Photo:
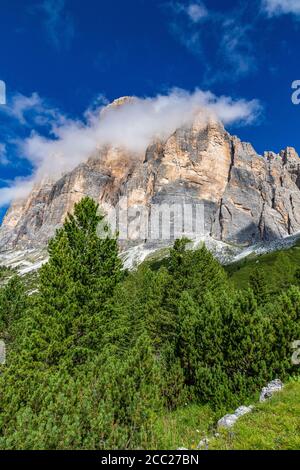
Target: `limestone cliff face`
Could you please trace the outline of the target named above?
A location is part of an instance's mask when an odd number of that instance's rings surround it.
[[[270,241],[300,232],[300,160],[294,149],[288,148],[278,155],[271,152],[259,156],[250,144],[244,143],[227,133],[221,125],[211,122],[204,126],[196,121],[192,127],[179,129],[164,142],[154,142],[144,154],[133,155],[119,148],[108,147],[97,150],[89,160],[63,176],[57,181],[45,180],[35,187],[27,200],[14,202],[8,211],[0,230],[0,251],[16,248],[32,248],[44,246],[62,223],[66,215],[85,194],[93,197],[108,214],[115,207],[123,196],[127,197],[129,206],[136,209],[147,207],[150,211],[153,204],[200,201],[204,202],[205,230],[209,236],[225,242],[246,246],[261,241]]]

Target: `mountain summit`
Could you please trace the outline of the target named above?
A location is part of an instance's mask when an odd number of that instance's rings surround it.
[[[98,147],[88,160],[56,180],[46,179],[35,185],[27,199],[14,201],[4,218],[0,232],[0,252],[43,247],[61,225],[66,215],[81,198],[86,195],[93,197],[108,215],[122,198],[126,196],[129,208],[138,210],[147,207],[150,214],[153,204],[193,203],[203,202],[204,209],[205,234],[217,240],[236,245],[249,246],[258,242],[281,239],[300,231],[300,158],[292,147],[277,154],[268,151],[262,156],[257,154],[251,145],[229,134],[222,125],[212,120],[204,124],[197,118],[192,125],[178,129],[164,141],[154,141],[145,152],[135,155],[122,148],[110,146]],[[127,97],[115,101],[111,106],[120,106],[131,98]]]

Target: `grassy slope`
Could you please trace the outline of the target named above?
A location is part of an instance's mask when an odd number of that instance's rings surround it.
[[[210,444],[210,448],[214,449],[237,450],[300,450],[300,381],[288,384],[283,391],[277,394],[270,400],[266,403],[257,405],[252,413],[241,418],[236,424],[232,431],[223,433],[220,437],[213,440]]]
[[[153,429],[151,449],[158,450],[175,450],[181,447],[191,449],[195,449],[201,439],[208,435],[209,431],[214,425],[217,419],[214,413],[209,406],[190,405],[183,408],[181,408],[172,413],[167,414],[158,418],[154,425]]]
[[[270,253],[259,256],[248,257],[238,262],[225,267],[225,268],[237,288],[243,288],[247,287],[249,281],[249,277],[252,271],[257,267],[262,269],[269,284],[271,290],[276,291],[289,286],[294,280],[294,276],[297,268],[300,268],[300,241],[293,247],[288,249]]]
[[[300,449],[300,381],[286,384],[284,391],[277,394],[270,400],[263,404],[257,404],[253,412],[241,418],[231,430],[222,432],[218,438],[210,438],[209,449],[216,450],[292,450]],[[153,439],[152,448],[170,450],[182,447],[189,449],[195,449],[200,440],[213,435],[212,431],[218,418],[207,406],[203,407],[194,405],[186,407],[168,415],[159,418],[155,424],[153,431]]]

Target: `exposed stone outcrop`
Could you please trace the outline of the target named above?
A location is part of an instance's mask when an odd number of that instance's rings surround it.
[[[227,429],[233,427],[240,417],[251,412],[253,410],[253,406],[242,406],[235,410],[236,411],[232,414],[228,414],[223,417],[219,420],[217,425],[218,429],[224,428]]]
[[[278,379],[274,379],[276,380],[271,381],[267,386],[263,388],[261,393],[260,396],[260,402],[264,402],[268,399],[270,398],[276,393],[280,392],[284,387],[283,383]]]
[[[0,340],[0,365],[4,365],[6,361],[6,346],[4,341],[2,340]]]
[[[220,437],[221,432],[227,430],[233,435],[232,429],[237,422],[241,417],[251,413],[255,408],[254,404],[249,406],[241,406],[235,410],[235,412],[231,414],[228,414],[219,419],[216,426],[216,430],[220,432],[215,432],[212,437],[205,437],[201,439],[197,446],[197,449],[202,450],[208,450],[212,439]],[[260,396],[260,403],[264,402],[271,398],[274,394],[279,392],[283,390],[284,386],[280,379],[275,379],[262,389]]]
[[[131,154],[119,148],[109,147],[97,149],[90,159],[56,181],[46,180],[38,184],[25,201],[15,201],[7,213],[0,230],[0,250],[32,248],[43,246],[62,223],[68,211],[85,195],[92,196],[109,215],[122,197],[127,196],[129,207],[133,209],[132,218],[138,217],[138,211],[146,207],[151,211],[154,204],[168,204],[178,202],[200,202],[204,203],[205,234],[227,243],[248,246],[261,241],[270,241],[300,232],[300,160],[295,150],[290,147],[278,154],[267,152],[262,156],[258,155],[250,144],[241,142],[237,137],[233,137],[218,123],[210,122],[205,126],[196,120],[190,128],[180,128],[164,142],[153,142],[144,154]],[[121,106],[122,100],[114,105]]]

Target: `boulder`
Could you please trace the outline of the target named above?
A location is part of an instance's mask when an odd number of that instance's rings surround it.
[[[227,429],[233,427],[237,420],[242,416],[249,413],[253,410],[253,406],[242,406],[238,408],[237,408],[233,414],[228,414],[223,417],[219,420],[217,425],[218,429],[223,428]]]
[[[276,380],[271,381],[267,386],[263,388],[261,393],[260,396],[260,402],[264,402],[272,397],[274,393],[276,393],[282,390],[284,387],[283,383],[278,379],[274,379]]]

